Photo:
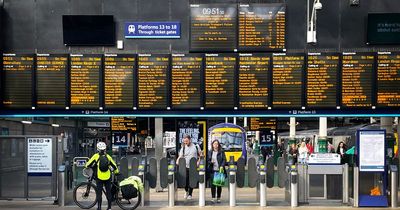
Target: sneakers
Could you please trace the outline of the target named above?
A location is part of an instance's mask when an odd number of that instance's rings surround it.
[[[212,197],[211,202],[215,203],[216,199],[214,197],[213,199]]]
[[[184,197],[184,199],[187,199],[188,195],[188,192],[185,192]]]
[[[217,203],[221,203],[221,199],[219,197],[217,200]]]
[[[192,198],[191,194],[190,196],[189,194],[187,197],[187,200],[191,200]]]

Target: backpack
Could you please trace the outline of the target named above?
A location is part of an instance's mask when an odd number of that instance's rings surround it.
[[[130,184],[126,185],[120,187],[122,196],[123,198],[128,200],[134,198],[136,198],[138,196],[138,192],[137,188],[134,187],[134,185]]]
[[[121,181],[119,184],[121,191],[122,196],[123,198],[128,200],[134,198],[136,198],[138,195],[138,191],[142,191],[143,189],[143,185],[140,178],[139,177],[131,176]]]
[[[98,166],[101,172],[107,172],[109,170],[109,166],[110,164],[106,154],[102,155],[101,154],[98,160]]]
[[[193,143],[196,149],[196,151],[197,159],[199,156],[199,148],[198,144],[195,144]],[[183,152],[182,150],[183,154],[184,156],[185,154],[185,146],[183,143],[182,148]]]

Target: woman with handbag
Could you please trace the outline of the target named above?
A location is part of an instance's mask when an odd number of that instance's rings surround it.
[[[225,165],[226,161],[225,152],[223,151],[221,146],[218,140],[214,140],[212,143],[212,147],[211,151],[208,152],[207,156],[207,160],[209,179],[211,187],[212,201],[213,202],[217,201],[219,203],[221,202],[220,197],[221,199],[222,187],[225,182]]]

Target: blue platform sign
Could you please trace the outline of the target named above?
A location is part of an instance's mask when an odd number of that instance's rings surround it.
[[[181,38],[180,22],[126,22],[125,25],[125,38],[138,38],[157,39],[168,38],[166,39],[175,38]]]

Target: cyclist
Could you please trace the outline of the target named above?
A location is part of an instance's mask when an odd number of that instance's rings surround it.
[[[101,209],[102,199],[102,190],[104,185],[106,192],[106,196],[108,203],[107,209],[111,209],[112,194],[111,193],[111,174],[112,172],[117,175],[119,172],[117,166],[110,155],[106,154],[106,144],[103,142],[98,142],[96,146],[99,153],[94,154],[86,164],[85,167],[92,167],[94,172],[94,177],[96,181],[96,185],[97,187],[96,191],[97,195],[98,209],[99,210]],[[114,170],[112,171],[110,170],[110,166]]]

